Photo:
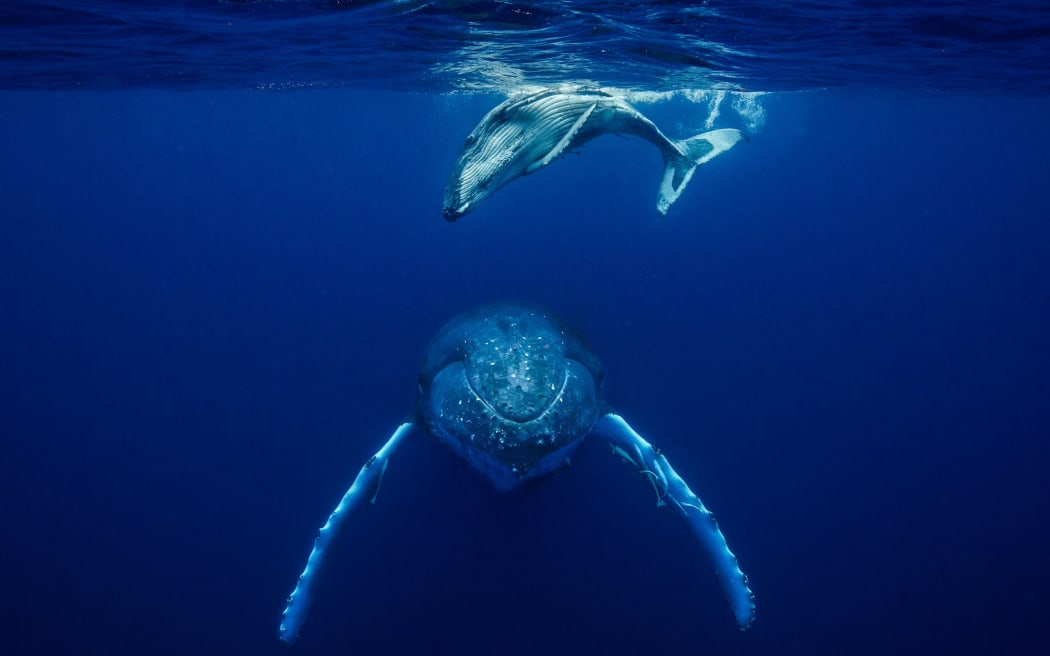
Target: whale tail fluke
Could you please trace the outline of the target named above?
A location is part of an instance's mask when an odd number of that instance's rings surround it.
[[[737,129],[720,129],[711,131],[683,140],[673,142],[674,149],[665,152],[665,168],[658,194],[657,209],[663,216],[685,188],[698,166],[729,150],[745,136]]]

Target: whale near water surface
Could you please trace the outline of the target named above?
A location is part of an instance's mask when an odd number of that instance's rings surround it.
[[[697,167],[730,149],[744,137],[739,130],[729,128],[712,130],[683,140],[671,140],[650,120],[633,107],[620,95],[597,89],[543,89],[514,95],[490,111],[468,136],[445,190],[443,212],[446,220],[453,221],[474,210],[478,204],[512,181],[545,167],[564,154],[576,150],[591,140],[606,134],[633,135],[648,141],[659,150],[663,158],[664,168],[658,190],[656,210],[664,215],[689,183]]]

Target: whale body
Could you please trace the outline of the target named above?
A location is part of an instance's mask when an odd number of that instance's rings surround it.
[[[545,167],[560,156],[604,134],[620,134],[637,136],[655,145],[664,157],[664,170],[657,197],[657,210],[662,216],[677,199],[690,180],[696,168],[731,148],[744,137],[737,129],[712,130],[678,142],[665,136],[654,123],[617,95],[601,90],[577,90],[569,92],[552,89],[543,90],[513,96],[490,111],[469,135],[445,190],[443,213],[447,220],[454,221],[472,210],[483,200],[511,181]]]
[[[432,342],[419,375],[416,409],[411,420],[398,426],[384,444],[363,466],[318,532],[306,563],[287,601],[277,635],[287,644],[294,644],[306,620],[328,552],[332,551],[335,538],[363,509],[375,503],[387,468],[395,452],[413,436],[434,439],[447,446],[499,492],[509,492],[568,468],[575,449],[586,440],[604,443],[612,455],[626,463],[655,496],[656,506],[670,509],[694,536],[722,588],[738,626],[746,630],[755,619],[755,601],[747,578],[713,515],[672,466],[665,455],[632,428],[624,418],[609,409],[602,396],[603,367],[577,331],[547,311],[520,303],[504,302],[484,306],[460,315],[444,327]],[[645,563],[646,554],[623,552],[624,562]]]

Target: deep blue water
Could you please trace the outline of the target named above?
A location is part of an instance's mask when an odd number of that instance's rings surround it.
[[[861,54],[868,68],[803,57],[769,18],[750,31],[747,16],[775,15],[774,6],[702,5],[735,25],[744,51],[765,43],[762,58],[727,53],[711,79],[768,95],[728,95],[714,126],[746,128],[751,139],[703,167],[664,220],[652,208],[661,164],[654,148],[638,140],[605,138],[504,189],[454,225],[441,219],[441,192],[466,135],[506,88],[483,75],[420,75],[423,66],[463,64],[456,51],[401,35],[433,56],[414,70],[403,50],[372,49],[374,65],[329,76],[327,50],[282,59],[263,31],[310,22],[388,20],[386,2],[348,10],[337,3],[185,3],[169,5],[93,3],[138,29],[153,11],[181,11],[189,33],[238,14],[254,20],[255,60],[211,58],[216,42],[178,41],[196,77],[149,75],[150,59],[15,57],[5,45],[0,85],[0,503],[0,654],[281,654],[276,624],[317,528],[364,461],[412,411],[423,350],[444,321],[477,304],[509,297],[549,307],[580,329],[604,364],[606,400],[662,450],[716,514],[757,595],[758,620],[748,632],[738,632],[704,559],[671,514],[656,510],[650,488],[604,448],[585,444],[569,471],[517,494],[495,495],[436,443],[416,438],[391,464],[376,505],[338,543],[295,653],[1043,654],[1047,650],[1050,430],[1050,225],[1048,60],[1008,53],[1045,51],[1045,17],[1037,7],[1012,5],[970,17],[964,3],[928,5],[925,25],[969,26],[939,33],[960,53],[950,70]],[[642,91],[695,90],[637,106],[674,137],[702,131],[712,105],[692,66],[669,58],[618,73],[613,59],[591,58],[589,78]],[[513,44],[513,29],[556,29],[550,48],[576,24],[551,9],[544,26],[507,26],[527,3],[439,3],[393,16],[481,25]],[[57,13],[71,26],[67,3],[4,3],[2,39],[33,45],[57,33],[40,28]],[[853,3],[791,10],[798,24],[912,16]],[[604,2],[619,37],[652,38],[644,14]],[[87,30],[71,52],[126,49],[125,33]],[[915,63],[904,28],[881,32],[889,51]],[[1002,35],[984,50],[967,51],[975,25]],[[682,4],[655,3],[651,17],[681,16]],[[559,75],[536,54],[534,83]],[[809,36],[829,53],[842,35]],[[599,20],[581,4],[573,21]]]

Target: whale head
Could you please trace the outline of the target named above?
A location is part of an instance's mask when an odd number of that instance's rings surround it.
[[[506,303],[485,307],[463,315],[448,325],[432,343],[419,379],[418,415],[429,433],[457,453],[498,490],[506,491],[562,468],[575,447],[590,433],[601,411],[600,387],[603,373],[600,364],[573,330],[541,309]]]
[[[443,216],[451,222],[469,212],[479,203],[513,180],[527,173],[536,160],[544,154],[535,147],[535,127],[530,119],[515,108],[515,104],[503,103],[490,112],[466,138],[463,150],[454,168],[444,192]]]

